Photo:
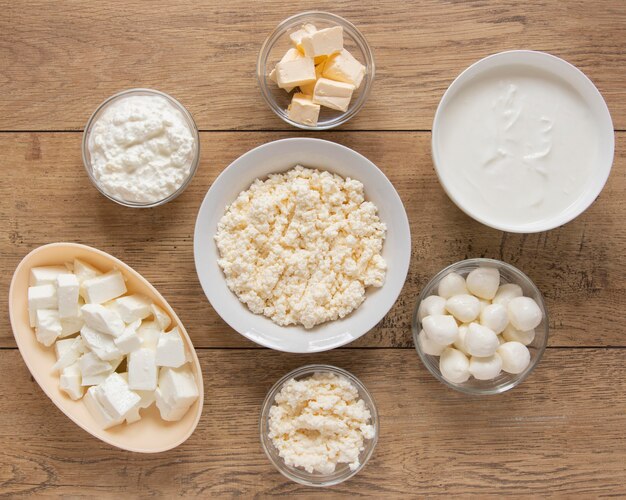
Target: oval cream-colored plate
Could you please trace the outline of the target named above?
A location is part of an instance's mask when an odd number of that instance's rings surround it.
[[[135,452],[148,453],[162,452],[176,447],[188,439],[197,426],[203,408],[203,378],[198,358],[192,343],[183,325],[171,307],[156,289],[136,271],[121,261],[102,251],[84,245],[72,243],[54,243],[39,247],[28,254],[18,266],[12,279],[9,295],[9,309],[12,328],[19,349],[25,362],[34,378],[54,404],[73,421],[89,433],[105,442],[122,449]],[[130,425],[122,424],[106,430],[101,429],[93,419],[82,401],[73,401],[58,388],[59,377],[50,371],[56,359],[53,346],[45,347],[36,340],[34,331],[29,324],[27,301],[30,268],[38,266],[61,264],[79,258],[105,272],[114,268],[120,269],[127,281],[128,292],[143,294],[165,310],[179,329],[192,357],[191,365],[198,385],[199,398],[179,422],[167,422],[161,419],[156,405],[141,411],[142,419]]]

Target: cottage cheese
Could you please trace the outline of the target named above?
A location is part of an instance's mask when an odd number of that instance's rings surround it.
[[[364,401],[359,398],[358,390],[347,378],[331,373],[316,373],[310,377],[300,380],[292,379],[286,382],[275,398],[275,405],[271,407],[269,414],[269,437],[287,466],[301,467],[310,473],[332,474],[338,464],[346,462],[353,471],[360,467],[359,454],[364,448],[364,441],[375,437],[375,428],[370,424],[371,414]]]
[[[386,228],[377,215],[377,207],[364,199],[364,188],[360,181],[321,171],[297,166],[285,173],[271,175],[264,181],[258,179],[229,206],[219,223],[215,238],[221,257],[218,262],[224,272],[228,286],[254,313],[266,315],[281,326],[301,324],[306,328],[347,316],[364,301],[366,286],[383,286],[387,265],[381,255]]]
[[[131,202],[152,203],[168,197],[178,189],[189,175],[196,148],[194,137],[182,113],[171,104],[165,97],[156,95],[136,95],[121,98],[113,102],[95,122],[88,139],[88,146],[94,178],[105,192],[115,198]]]

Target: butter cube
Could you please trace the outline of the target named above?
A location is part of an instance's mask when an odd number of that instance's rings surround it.
[[[316,81],[311,83],[302,85],[301,84],[300,89],[301,93],[311,96],[313,95]],[[319,64],[315,66],[316,80],[322,77],[323,69],[325,64]]]
[[[355,88],[359,88],[364,77],[365,73],[365,66],[361,64],[358,60],[354,58],[348,50],[342,49],[340,52],[330,57],[324,66],[322,75],[326,78],[333,80],[352,84]]]
[[[124,279],[120,271],[113,270],[103,275],[88,279],[83,282],[83,295],[87,303],[100,304],[116,298],[126,293],[127,290]]]
[[[60,318],[75,317],[79,315],[79,282],[77,277],[72,274],[59,274],[56,279],[59,314]]]
[[[31,268],[30,273],[29,286],[39,286],[47,284],[56,285],[57,277],[62,274],[68,274],[69,270],[64,266],[43,266]]]
[[[312,97],[301,93],[296,93],[293,97],[290,105],[288,109],[288,117],[295,122],[304,124],[310,126],[315,126],[318,121],[320,110],[320,105],[312,103]]]
[[[162,329],[157,323],[156,321],[144,321],[137,330],[137,333],[141,341],[142,347],[151,349],[156,350],[157,345],[159,337],[161,333]]]
[[[142,344],[142,340],[138,335],[136,331],[141,324],[141,320],[137,320],[125,328],[124,333],[118,337],[114,339],[114,343],[123,354],[127,354],[135,350],[140,348]]]
[[[345,112],[348,108],[355,87],[351,84],[342,82],[338,82],[325,78],[320,78],[316,83],[313,96],[313,103],[319,104],[330,108]]]
[[[181,336],[178,327],[174,327],[170,332],[161,332],[158,342],[156,352],[156,362],[157,366],[161,366],[178,368],[186,363],[185,346],[184,341]]]
[[[327,56],[343,50],[343,27],[339,26],[323,29],[306,35],[301,38],[301,44],[305,57],[314,58],[320,56]]]
[[[63,318],[60,318],[62,329],[61,335],[58,337],[62,338],[79,332],[84,325],[84,321],[81,314],[79,309],[79,316]]]
[[[86,325],[81,330],[81,334],[84,344],[102,360],[107,361],[115,360],[121,357],[122,353],[115,344],[111,336],[93,329]]]
[[[281,62],[286,62],[294,60],[304,58],[303,54],[298,50],[293,48],[288,50],[280,61]],[[276,67],[269,73],[269,78],[277,84],[276,71]],[[288,92],[292,91],[294,87],[287,87],[283,88]]]
[[[290,34],[289,37],[293,45],[297,48],[301,48],[301,42],[303,37],[316,32],[317,30],[316,26],[311,23],[306,24],[300,29]]]
[[[58,312],[59,311],[47,309],[38,309],[36,313],[36,337],[38,341],[46,346],[51,346],[59,336],[61,334],[62,328]]]
[[[107,429],[122,422],[124,418],[117,418],[109,413],[101,404],[98,397],[100,391],[99,386],[93,386],[88,389],[87,393],[83,396],[83,401],[89,412],[99,426],[103,429]]]
[[[98,304],[86,304],[81,307],[81,313],[87,327],[117,338],[124,333],[125,325],[118,313],[111,309]]]
[[[151,301],[145,296],[137,294],[121,297],[112,302],[111,306],[119,315],[124,322],[128,324],[135,322],[133,321],[144,319],[152,314],[151,307]]]
[[[83,397],[84,391],[82,384],[80,368],[79,369],[78,363],[74,363],[62,369],[60,377],[59,384],[60,389],[68,394],[69,397],[73,400],[77,400]]]
[[[198,398],[199,394],[194,375],[188,366],[184,366],[179,368],[171,368],[165,367],[161,369],[159,376],[158,387],[165,401],[173,408],[187,408]]]
[[[32,286],[28,288],[28,304],[30,327],[36,327],[36,314],[38,309],[56,309],[58,306],[57,294],[55,286],[51,284],[40,285]]]
[[[279,62],[276,66],[276,81],[278,86],[284,89],[297,86],[315,81],[315,68],[313,59],[306,57],[301,58],[290,61]]]
[[[60,340],[55,343],[55,349],[57,358],[57,362],[53,365],[52,372],[60,371],[76,362],[80,358],[84,351],[84,345],[80,334],[77,338]]]
[[[151,309],[154,320],[159,327],[163,330],[169,327],[171,323],[171,319],[169,316],[162,308],[155,304],[151,304]]]
[[[113,416],[116,419],[124,419],[127,413],[137,405],[141,398],[129,388],[129,386],[125,379],[118,373],[113,373],[108,376],[106,380],[98,386],[98,390],[96,396],[99,402],[109,415]]]
[[[155,390],[157,386],[157,374],[156,355],[154,349],[144,348],[140,348],[130,353],[128,359],[128,373],[129,387],[134,390]]]

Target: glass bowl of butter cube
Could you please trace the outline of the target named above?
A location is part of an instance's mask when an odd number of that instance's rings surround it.
[[[336,127],[346,122],[359,112],[370,93],[374,78],[375,66],[372,52],[366,40],[356,27],[341,17],[330,13],[312,11],[295,15],[281,22],[265,41],[260,51],[257,63],[257,75],[262,94],[269,107],[284,121],[296,127],[307,130],[324,130]]]

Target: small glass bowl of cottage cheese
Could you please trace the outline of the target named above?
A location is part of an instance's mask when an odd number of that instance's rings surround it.
[[[200,148],[198,129],[191,115],[184,106],[171,96],[155,90],[138,88],[124,91],[109,97],[100,105],[89,119],[84,132],[82,144],[83,163],[91,181],[103,195],[119,204],[130,207],[143,208],[158,206],[171,201],[182,193],[193,177],[199,164]]]
[[[333,366],[320,364],[301,367],[283,376],[269,391],[263,404],[260,417],[260,436],[263,449],[271,462],[281,474],[293,481],[304,485],[322,487],[336,485],[352,477],[363,468],[372,455],[379,435],[379,421],[375,402],[366,387],[353,375],[345,370]]]

